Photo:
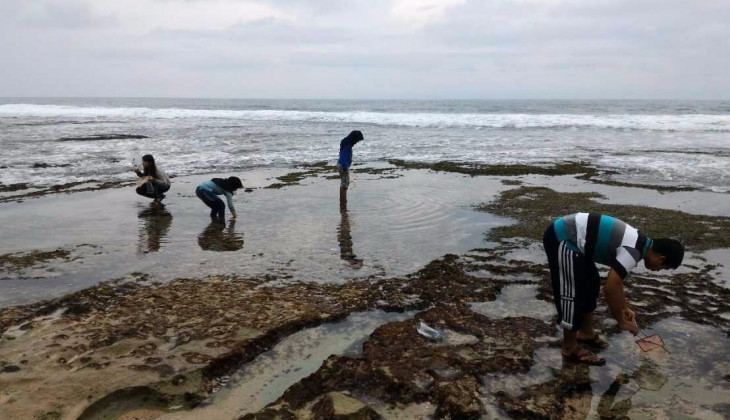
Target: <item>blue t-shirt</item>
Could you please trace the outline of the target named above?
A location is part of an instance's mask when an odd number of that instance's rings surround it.
[[[353,146],[350,140],[346,138],[341,141],[338,163],[343,169],[349,169],[352,163],[352,148]]]
[[[234,210],[232,198],[232,194],[219,186],[211,180],[207,180],[198,185],[205,190],[216,195],[224,195],[226,198],[229,210],[234,213]]]

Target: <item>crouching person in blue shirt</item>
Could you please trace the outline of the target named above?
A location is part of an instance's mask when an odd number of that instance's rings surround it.
[[[210,217],[214,220],[224,220],[225,206],[223,202],[218,196],[223,195],[226,197],[227,203],[233,219],[238,217],[233,205],[232,197],[236,190],[243,187],[241,180],[237,177],[230,177],[225,179],[219,178],[215,178],[203,182],[196,187],[196,194],[211,210]]]

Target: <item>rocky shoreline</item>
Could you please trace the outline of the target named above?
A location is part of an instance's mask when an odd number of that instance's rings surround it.
[[[377,401],[401,407],[426,402],[434,404],[436,418],[480,418],[484,413],[479,387],[481,377],[488,373],[521,374],[532,368],[535,348],[558,345],[553,324],[530,317],[511,317],[495,320],[470,310],[469,303],[493,301],[505,285],[520,282],[538,285],[537,299],[551,300],[544,265],[506,259],[498,253],[478,251],[464,257],[446,256],[407,278],[354,282],[339,287],[304,284],[275,287],[265,286],[267,279],[213,278],[199,280],[183,279],[165,284],[149,283],[144,276],[109,282],[60,299],[1,310],[3,372],[0,383],[5,383],[7,399],[15,400],[5,407],[22,416],[45,405],[64,401],[62,410],[46,406],[45,413],[58,413],[58,418],[67,418],[68,408],[90,405],[79,417],[120,398],[120,389],[129,392],[143,386],[147,394],[167,403],[177,401],[188,410],[205,403],[224,377],[271,348],[284,337],[303,329],[341,319],[354,312],[375,309],[391,311],[422,310],[414,318],[381,326],[365,341],[361,357],[331,356],[318,371],[291,387],[280,399],[262,411],[241,417],[246,419],[307,418],[325,405],[322,398],[336,391],[361,401]],[[730,291],[707,283],[707,267],[698,273],[673,275],[671,283],[642,276],[627,287],[627,293],[641,309],[642,328],[676,313],[694,322],[712,325],[730,334],[730,321],[712,314],[730,311]],[[550,395],[549,403],[524,404],[524,397],[495,393],[500,408],[514,416],[556,417],[547,413],[564,413],[564,400],[569,398],[576,384],[572,377],[525,391]],[[434,343],[416,333],[420,321],[445,332],[447,339]],[[43,384],[48,377],[67,385],[50,390]],[[476,270],[493,272],[499,280],[469,275]],[[44,391],[46,397],[39,400],[30,390]],[[603,307],[597,314],[600,321],[609,317]],[[508,275],[522,280],[503,280]],[[555,395],[556,387],[566,392]]]
[[[730,247],[723,233],[730,227],[729,217],[696,216],[678,211],[602,204],[597,194],[559,193],[549,188],[517,185],[474,209],[515,218],[516,223],[486,233],[495,246],[439,258],[407,276],[353,280],[339,284],[281,283],[275,275],[258,277],[213,276],[158,283],[139,272],[51,300],[0,309],[0,409],[11,418],[66,419],[97,419],[115,413],[113,418],[164,418],[215,404],[213,397],[235,372],[296,332],[345,319],[355,313],[377,310],[402,313],[416,311],[412,318],[383,324],[371,332],[357,355],[331,355],[315,372],[291,385],[278,399],[261,410],[242,415],[240,419],[362,419],[387,418],[383,406],[392,414],[423,406],[424,415],[439,418],[481,418],[494,411],[517,418],[583,418],[590,406],[592,380],[586,367],[564,366],[551,379],[523,387],[516,393],[490,387],[484,378],[492,375],[523,376],[542,363],[535,357],[538,351],[558,352],[559,339],[553,320],[518,315],[495,318],[475,311],[473,305],[495,302],[505,287],[524,284],[535,288],[537,294],[524,305],[549,304],[552,300],[547,268],[538,245],[542,230],[552,216],[590,208],[612,213],[646,229],[650,235],[678,234],[695,255],[683,271],[666,275],[638,274],[625,286],[630,300],[638,308],[640,328],[648,329],[660,321],[674,317],[730,335],[730,290],[713,282],[718,266],[703,260],[700,253],[709,249]],[[630,407],[613,404],[621,384],[634,379],[621,376],[602,396],[598,414],[608,418],[626,416]],[[296,185],[305,178],[331,174],[331,168],[321,164],[279,178],[281,186]],[[5,255],[6,264],[30,264],[48,258],[67,258],[67,254]],[[604,305],[595,313],[602,335],[619,337]],[[421,322],[442,332],[442,339],[430,340],[417,332]],[[401,176],[393,168],[363,168],[383,177]],[[728,416],[729,405],[702,408]],[[515,251],[532,249],[529,259],[517,257]],[[728,381],[714,386],[718,389],[730,389]],[[662,232],[662,226],[672,226],[677,232]],[[648,217],[659,214],[656,223]]]
[[[101,182],[85,181],[73,182],[55,185],[36,187],[30,185],[26,183],[19,183],[7,185],[0,184],[0,193],[15,193],[0,196],[0,203],[17,202],[19,203],[27,199],[43,197],[54,194],[65,193],[67,194],[72,193],[104,190],[112,188],[119,188],[128,187],[135,184],[134,182],[124,181],[105,181]]]

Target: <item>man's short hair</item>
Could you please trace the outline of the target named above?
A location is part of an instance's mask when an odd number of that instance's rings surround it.
[[[674,239],[664,238],[653,239],[652,247],[653,251],[665,257],[664,264],[665,267],[675,269],[681,265],[684,255],[684,247],[680,242]]]

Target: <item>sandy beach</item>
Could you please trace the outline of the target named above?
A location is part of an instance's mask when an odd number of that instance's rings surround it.
[[[247,191],[237,193],[238,221],[213,225],[191,190],[210,175],[176,177],[163,210],[152,208],[127,186],[29,196],[20,191],[0,206],[0,219],[12,241],[3,241],[0,310],[0,418],[82,419],[459,418],[502,417],[589,418],[725,417],[730,414],[730,328],[729,241],[723,233],[730,225],[730,205],[724,193],[631,187],[602,172],[587,178],[580,168],[448,164],[440,166],[380,161],[356,165],[348,212],[340,212],[336,204],[337,180],[326,163],[290,168],[252,170],[241,174]],[[687,244],[689,254],[681,270],[657,274],[638,268],[626,287],[643,333],[662,335],[666,348],[643,354],[630,334],[618,332],[601,303],[597,313],[600,329],[609,342],[606,367],[583,367],[562,363],[545,258],[539,243],[540,230],[552,217],[587,207],[622,217],[653,234],[665,234],[645,219],[648,211],[658,212]],[[441,330],[444,340],[432,342],[417,332],[420,322]]]

